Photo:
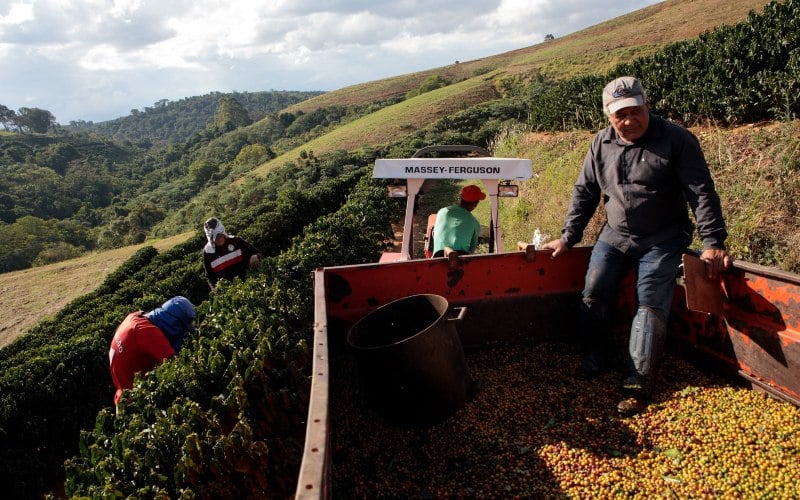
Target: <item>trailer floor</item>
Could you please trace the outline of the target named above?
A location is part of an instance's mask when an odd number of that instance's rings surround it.
[[[578,381],[571,375],[580,358],[571,345],[556,343],[500,347],[466,353],[471,377],[481,379],[482,387],[472,401],[445,421],[428,427],[404,427],[390,424],[361,398],[355,362],[345,355],[334,358],[331,389],[332,449],[332,486],[334,498],[431,498],[454,497],[478,498],[641,497],[748,496],[756,491],[779,496],[800,496],[800,451],[800,411],[795,407],[751,390],[719,374],[699,370],[696,366],[671,352],[665,356],[655,399],[642,414],[624,419],[615,414],[622,374],[613,372],[593,381]]]

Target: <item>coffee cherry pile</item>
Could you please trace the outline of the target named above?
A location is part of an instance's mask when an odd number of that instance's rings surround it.
[[[615,497],[646,498],[800,498],[800,408],[752,390],[718,374],[704,372],[688,362],[669,353],[664,358],[654,399],[642,413],[628,418],[619,417],[616,410],[622,373],[610,373],[590,382],[571,377],[580,359],[571,346],[557,343],[503,347],[466,353],[471,377],[481,380],[481,388],[472,400],[444,421],[427,427],[390,424],[365,401],[358,385],[358,371],[351,359],[335,359],[332,387],[332,471],[334,496],[341,498],[432,498],[455,497],[482,498],[608,498]]]

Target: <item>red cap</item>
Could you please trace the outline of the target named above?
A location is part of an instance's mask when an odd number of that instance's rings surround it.
[[[461,191],[460,197],[464,200],[468,202],[477,202],[485,199],[486,197],[485,193],[483,193],[479,187],[475,185],[466,185]]]

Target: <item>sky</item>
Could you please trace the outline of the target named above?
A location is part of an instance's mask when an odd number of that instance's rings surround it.
[[[22,107],[48,109],[61,125],[80,120],[99,122],[129,115],[133,109],[143,110],[164,98],[173,101],[214,92],[255,92],[273,90],[330,91],[352,85],[481,58],[541,43],[549,33],[557,38],[653,4],[652,0],[169,0],[0,0],[0,104],[15,111]]]

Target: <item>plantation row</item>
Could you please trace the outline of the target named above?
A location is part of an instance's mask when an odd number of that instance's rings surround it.
[[[23,337],[0,352],[0,480],[15,497],[35,496],[52,487],[61,470],[64,459],[77,452],[79,431],[91,427],[100,410],[111,408],[113,391],[108,366],[108,344],[117,325],[126,314],[135,309],[151,310],[173,295],[184,295],[197,305],[201,321],[213,309],[203,303],[208,296],[200,255],[204,239],[199,235],[159,256],[151,246],[140,250],[115,272],[94,292],[72,302],[53,319],[39,324]],[[225,223],[259,247],[265,255],[275,257],[288,248],[298,246],[292,241],[308,225],[326,214],[340,209],[356,182],[366,173],[364,168],[323,183],[305,192],[286,191],[273,202],[267,202],[228,217]],[[290,279],[306,281],[312,265],[308,262],[288,263],[276,258],[263,263],[264,276],[278,297],[296,293],[303,297],[303,288]],[[226,317],[222,321],[212,314],[199,329],[204,340],[207,332],[228,331],[228,322],[242,332],[257,333]],[[272,303],[273,308],[299,307],[307,298]],[[190,356],[196,343],[190,339],[180,356]],[[216,293],[211,303],[224,303],[227,292]],[[186,373],[184,382],[206,380]],[[216,391],[212,395],[219,395],[218,385],[200,385]],[[286,282],[274,280],[272,275],[291,280]],[[219,348],[209,351],[218,360]],[[262,288],[259,303],[266,303]],[[230,310],[242,314],[242,307]],[[197,347],[208,349],[204,341]],[[245,292],[233,288],[230,293]],[[213,332],[212,339],[221,336]]]
[[[384,190],[365,179],[349,194],[348,201],[336,212],[319,218],[294,239],[290,249],[266,261],[266,270],[236,286],[226,287],[199,308],[200,334],[186,345],[179,356],[154,372],[122,400],[118,417],[109,408],[100,412],[94,431],[81,434],[80,456],[67,461],[67,493],[71,495],[179,496],[191,493],[203,497],[288,497],[293,493],[302,450],[309,391],[312,290],[309,276],[314,267],[349,262],[367,262],[377,259],[380,235],[391,210]]]
[[[750,123],[765,120],[790,120],[800,115],[800,0],[768,3],[760,16],[751,12],[747,21],[727,26],[722,26],[695,39],[670,44],[657,54],[620,65],[605,75],[592,75],[568,80],[530,97],[528,122],[533,128],[547,130],[598,129],[607,125],[602,111],[601,90],[608,81],[620,75],[634,75],[642,80],[652,109],[655,113],[691,124],[708,120],[724,125]]]

